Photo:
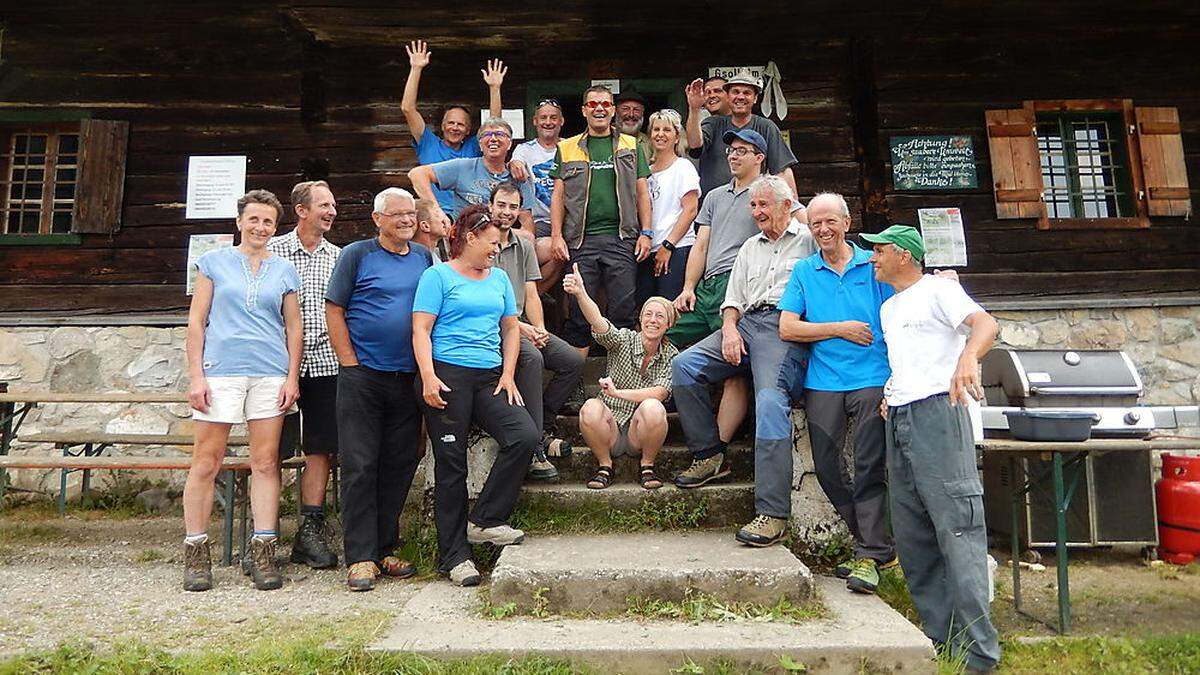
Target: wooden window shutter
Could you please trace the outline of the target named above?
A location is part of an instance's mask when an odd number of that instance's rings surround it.
[[[1035,114],[1031,108],[1010,110],[989,110],[985,112],[997,217],[1002,219],[1019,218],[1039,218],[1048,225],[1045,205],[1042,200],[1043,186],[1037,141],[1035,133]]]
[[[1192,210],[1178,112],[1175,107],[1136,107],[1135,113],[1149,216],[1188,216]]]
[[[71,232],[80,233],[114,233],[119,229],[122,207],[128,137],[128,122],[86,119],[81,122],[79,164]]]

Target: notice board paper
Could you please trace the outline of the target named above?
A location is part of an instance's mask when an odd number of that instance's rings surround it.
[[[212,219],[235,218],[237,214],[236,201],[246,193],[246,156],[190,156],[188,164],[188,173],[186,193],[186,219]]]
[[[197,262],[200,256],[209,251],[232,246],[234,241],[234,234],[201,234],[190,236],[187,257],[187,270],[186,293],[189,296],[193,294],[197,272]]]
[[[525,131],[524,110],[519,108],[517,109],[502,109],[502,117],[512,128],[513,133],[512,137],[514,141],[525,139]],[[485,109],[480,111],[480,125],[490,117],[490,112]]]
[[[919,223],[926,249],[925,266],[930,267],[962,267],[967,265],[967,256],[961,211],[957,208],[930,208],[918,210]]]

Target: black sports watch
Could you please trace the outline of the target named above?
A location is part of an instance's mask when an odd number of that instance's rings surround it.
[[[676,245],[672,243],[672,242],[668,240],[664,240],[662,244],[663,247],[672,252],[676,250]]]

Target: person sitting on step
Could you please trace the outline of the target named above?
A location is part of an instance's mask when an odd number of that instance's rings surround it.
[[[674,323],[676,314],[672,301],[659,295],[648,298],[639,312],[640,331],[614,327],[587,293],[577,265],[564,278],[564,290],[574,297],[583,316],[591,327],[592,337],[607,350],[607,375],[599,380],[601,391],[599,397],[589,399],[580,410],[579,421],[581,434],[596,458],[599,468],[586,485],[593,490],[607,488],[613,477],[613,458],[622,454],[641,455],[639,481],[643,488],[651,490],[662,487],[662,482],[655,473],[654,462],[665,440],[668,426],[665,402],[671,394],[671,364],[678,351],[665,337],[665,333]]]

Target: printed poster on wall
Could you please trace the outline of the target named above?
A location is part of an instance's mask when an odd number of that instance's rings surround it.
[[[920,228],[926,247],[925,266],[930,267],[964,267],[968,264],[962,216],[959,208],[928,208],[918,210]]]
[[[186,219],[219,219],[236,218],[236,201],[246,193],[246,156],[190,156],[188,164],[188,173],[186,193]]]
[[[186,293],[189,297],[193,294],[197,271],[197,261],[201,255],[212,250],[232,246],[234,242],[234,234],[201,234],[190,236],[187,257],[187,270]]]

